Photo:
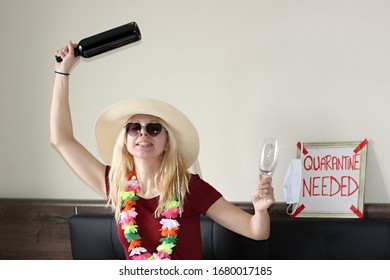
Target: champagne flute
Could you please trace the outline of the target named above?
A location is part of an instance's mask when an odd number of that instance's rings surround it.
[[[265,137],[263,142],[262,147],[260,152],[259,165],[260,174],[264,175],[271,176],[276,166],[278,160],[279,152],[279,144],[277,139],[273,137]]]

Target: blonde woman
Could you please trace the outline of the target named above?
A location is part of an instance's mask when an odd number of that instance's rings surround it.
[[[99,117],[96,123],[95,136],[98,147],[106,163],[102,163],[77,141],[73,134],[72,122],[69,104],[69,75],[76,61],[73,50],[74,46],[71,42],[55,54],[63,59],[55,64],[55,79],[51,111],[51,140],[53,145],[81,178],[96,191],[108,199],[113,209],[118,226],[118,236],[123,246],[127,259],[202,259],[200,220],[201,215],[206,215],[224,227],[249,238],[257,240],[268,239],[270,231],[270,221],[267,209],[274,201],[274,195],[270,177],[259,177],[258,184],[253,190],[252,201],[255,210],[253,216],[224,199],[220,192],[203,180],[196,174],[190,174],[188,170],[197,158],[199,150],[199,138],[196,129],[190,120],[178,109],[162,101],[153,99],[139,99],[123,101],[108,108]]]

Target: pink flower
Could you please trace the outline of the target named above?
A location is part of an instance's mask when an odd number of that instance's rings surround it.
[[[135,260],[146,260],[152,255],[149,253],[143,253],[145,254],[137,255],[133,256],[132,259]]]
[[[173,209],[164,210],[161,215],[166,218],[170,219],[175,218],[179,215],[180,211],[178,208],[171,208]]]
[[[170,258],[169,254],[164,251],[160,251],[155,254],[154,255],[155,258],[159,260],[170,259]]]
[[[140,189],[139,185],[135,185],[137,186],[129,186],[125,188],[126,193],[127,192],[131,192],[132,191],[136,194],[138,193]]]
[[[131,222],[135,223],[135,219],[138,214],[135,210],[135,208],[131,208],[133,209],[120,213],[120,219],[119,223],[120,225],[127,224]]]

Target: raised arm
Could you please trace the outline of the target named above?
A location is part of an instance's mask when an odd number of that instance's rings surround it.
[[[270,232],[270,219],[267,208],[275,202],[273,187],[271,186],[272,178],[270,177],[263,177],[259,175],[258,184],[254,190],[252,196],[252,201],[254,208],[254,216],[227,201],[222,197],[213,204],[207,212],[207,215],[216,222],[224,227],[249,238],[256,240],[264,240],[269,238]]]
[[[97,159],[82,145],[74,138],[70,106],[69,105],[69,79],[70,75],[65,74],[69,74],[74,64],[79,59],[74,57],[74,44],[70,43],[62,49],[56,52],[56,55],[61,57],[63,60],[61,63],[55,62],[55,78],[52,101],[50,118],[51,140],[52,144],[64,158],[77,175],[102,196],[106,197],[105,184],[105,165]]]

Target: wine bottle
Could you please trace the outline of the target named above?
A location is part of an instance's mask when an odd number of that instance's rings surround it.
[[[85,58],[89,58],[134,42],[141,40],[142,37],[138,26],[136,22],[131,22],[120,26],[92,36],[82,39],[78,44],[74,50],[75,56],[81,56]],[[62,58],[58,56],[55,56],[57,62],[61,62]]]

